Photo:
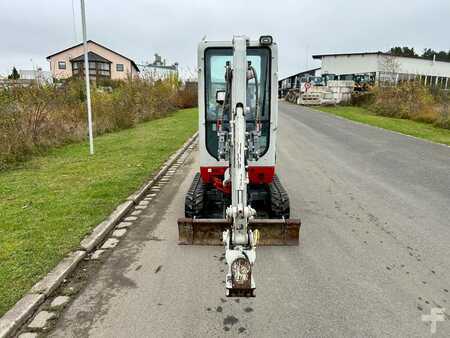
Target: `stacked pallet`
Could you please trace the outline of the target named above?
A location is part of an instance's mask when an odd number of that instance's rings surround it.
[[[330,91],[331,91],[333,99],[338,103],[345,103],[350,101],[352,92],[353,92],[355,83],[353,82],[355,81],[341,80],[330,80],[332,81],[328,81],[327,86]]]

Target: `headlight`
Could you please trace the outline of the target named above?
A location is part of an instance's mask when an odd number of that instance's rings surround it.
[[[260,36],[259,41],[260,45],[270,45],[273,43],[273,39],[272,36],[268,35],[263,35],[265,36]]]

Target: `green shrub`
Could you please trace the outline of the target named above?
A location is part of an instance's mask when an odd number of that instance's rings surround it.
[[[188,82],[178,91],[177,96],[177,105],[181,108],[187,108],[192,107],[197,105],[197,90],[198,90],[196,82]]]
[[[448,103],[446,106],[445,102],[448,102],[448,94],[444,95],[442,90],[433,92],[427,87],[417,82],[412,81],[410,82],[403,82],[396,86],[384,87],[375,87],[372,92],[373,98],[373,102],[368,105],[369,110],[378,115],[399,118],[409,119],[421,122],[429,123],[448,128]],[[447,99],[437,97],[437,93]]]
[[[351,98],[351,105],[358,106],[368,106],[374,102],[375,98],[374,92],[373,91],[369,91],[367,92],[356,92],[352,93]]]
[[[435,92],[434,95],[435,99],[437,103],[438,119],[433,123],[437,126],[443,128],[450,129],[450,92],[442,90]]]

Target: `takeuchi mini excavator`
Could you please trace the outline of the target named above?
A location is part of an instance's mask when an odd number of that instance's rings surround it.
[[[277,100],[277,47],[271,36],[261,36],[258,41],[250,41],[246,36],[234,36],[233,41],[221,42],[202,41],[198,48],[198,90],[200,171],[195,176],[185,198],[185,217],[178,220],[180,244],[209,245],[219,245],[223,243],[225,247],[225,257],[228,267],[225,282],[227,296],[255,296],[255,283],[253,273],[256,256],[256,245],[298,245],[300,220],[290,218],[289,198],[279,179],[275,173],[278,105]]]

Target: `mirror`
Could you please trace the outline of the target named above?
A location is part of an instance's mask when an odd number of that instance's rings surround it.
[[[216,102],[221,105],[223,104],[225,100],[225,96],[226,94],[224,90],[217,90],[216,93]]]

